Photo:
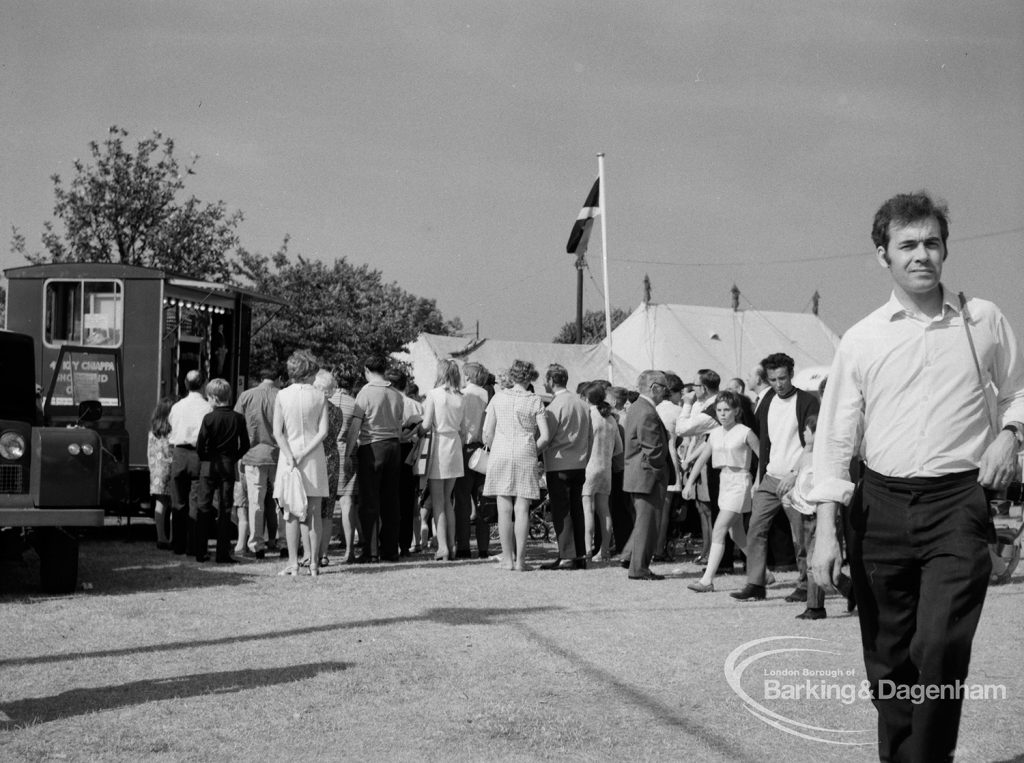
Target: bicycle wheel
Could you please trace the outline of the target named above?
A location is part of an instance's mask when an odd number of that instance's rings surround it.
[[[997,542],[989,546],[990,555],[992,560],[992,571],[989,584],[1000,585],[1008,582],[1019,563],[1022,549],[1016,544],[1016,532],[1008,528],[998,528],[997,533]]]

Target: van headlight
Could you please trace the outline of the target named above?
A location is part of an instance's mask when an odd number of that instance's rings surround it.
[[[13,461],[21,459],[24,455],[26,451],[26,445],[24,437],[17,432],[12,431],[8,431],[0,435],[0,458]]]

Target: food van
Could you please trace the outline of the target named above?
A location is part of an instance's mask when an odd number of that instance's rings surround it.
[[[53,263],[8,269],[6,328],[32,336],[40,350],[35,371],[41,394],[45,393],[47,422],[56,426],[74,423],[81,401],[95,398],[103,407],[103,417],[96,425],[107,450],[120,465],[120,475],[109,474],[104,481],[104,505],[109,513],[135,514],[149,511],[149,478],[147,462],[147,434],[151,414],[160,397],[179,398],[185,394],[184,378],[189,371],[199,369],[205,378],[226,378],[237,394],[246,388],[254,305],[260,301],[283,307],[284,301],[236,286],[188,278],[158,269],[107,263]]]

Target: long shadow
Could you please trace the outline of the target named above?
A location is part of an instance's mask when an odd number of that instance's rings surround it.
[[[227,694],[254,688],[309,679],[319,674],[346,670],[352,663],[336,662],[196,674],[169,678],[143,680],[117,685],[75,689],[51,696],[18,700],[0,704],[0,714],[7,715],[6,719],[0,718],[0,729],[10,729],[32,724],[44,723],[80,715],[152,702],[214,694]]]
[[[136,654],[190,649],[202,647],[273,640],[297,636],[421,621],[428,621],[448,625],[483,625],[496,624],[508,618],[563,609],[555,606],[538,606],[517,609],[487,608],[431,608],[418,615],[382,618],[304,627],[282,630],[201,640],[190,640],[86,652],[76,652],[7,659],[0,660],[0,667],[61,663],[86,658],[102,658],[127,656]]]
[[[711,731],[699,720],[686,717],[673,708],[642,692],[634,685],[606,670],[598,663],[591,661],[557,641],[539,633],[525,624],[521,624],[517,627],[528,637],[550,652],[576,666],[582,666],[587,674],[597,683],[614,687],[618,693],[627,697],[635,704],[647,710],[663,723],[679,729],[694,739],[699,739],[727,759],[735,761],[750,761],[754,763],[759,759],[750,757],[734,740]],[[648,679],[652,676],[636,676],[638,680]]]

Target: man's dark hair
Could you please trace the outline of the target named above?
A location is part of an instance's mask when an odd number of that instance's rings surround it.
[[[384,378],[396,389],[401,392],[405,392],[408,381],[408,375],[403,371],[397,368],[393,368],[387,370],[384,374]]]
[[[675,394],[683,391],[683,381],[679,376],[671,372],[665,372],[669,392]]]
[[[889,199],[880,207],[874,218],[871,234],[875,247],[888,248],[890,224],[894,222],[902,226],[934,216],[938,220],[943,245],[945,249],[949,228],[949,214],[948,205],[944,202],[932,199],[925,190],[910,194],[900,194]]]
[[[733,377],[730,381],[735,383],[741,393],[745,391],[746,384],[742,378],[738,377]]]
[[[774,369],[784,368],[788,369],[789,374],[792,375],[794,368],[794,359],[784,353],[773,353],[762,360],[761,365],[765,370],[766,374]]]
[[[383,375],[387,369],[388,364],[385,357],[378,355],[373,355],[366,358],[364,362],[364,368],[369,371],[374,373]]]
[[[550,384],[565,387],[568,382],[568,373],[565,367],[559,364],[552,363],[548,366],[546,374],[546,379]]]
[[[719,389],[721,381],[720,375],[716,372],[710,369],[700,369],[697,373],[697,377],[708,393],[717,393]]]

